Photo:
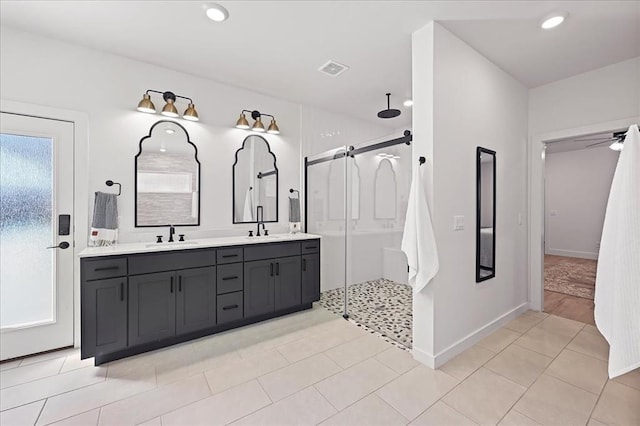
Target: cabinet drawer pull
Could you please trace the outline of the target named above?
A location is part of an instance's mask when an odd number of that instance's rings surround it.
[[[182,278],[181,274],[178,278],[178,291],[181,292],[182,292]]]
[[[223,277],[222,279],[223,281],[230,280],[234,280],[239,278],[239,276],[231,276],[227,277]]]
[[[174,286],[174,280],[173,275],[170,279],[170,292],[173,293],[174,291],[173,284]]]
[[[227,310],[234,309],[238,308],[240,306],[237,304],[233,304],[235,305],[228,305],[223,307],[223,310]]]
[[[234,254],[230,255],[223,255],[222,258],[227,258],[238,257],[238,254]]]
[[[97,268],[94,269],[95,272],[104,271],[114,270],[118,270],[119,268],[120,267],[116,265],[116,266],[103,267]]]
[[[305,250],[317,249],[317,246],[313,245],[311,246],[305,246]]]
[[[270,276],[273,276],[274,274],[274,264],[272,263],[270,263]]]
[[[121,282],[120,289],[120,300],[123,301],[124,301],[124,284],[125,283]]]
[[[277,262],[276,265],[276,275],[279,276],[279,262]]]
[[[306,271],[306,259],[302,259],[302,270],[305,271]]]

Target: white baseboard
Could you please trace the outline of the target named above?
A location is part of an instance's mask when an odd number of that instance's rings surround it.
[[[435,363],[435,359],[432,355],[418,349],[414,347],[411,351],[413,358],[423,364],[433,369],[437,368]]]
[[[557,249],[550,248],[546,250],[546,254],[553,255],[571,257],[596,260],[598,259],[598,253],[590,252],[573,251],[569,250]]]
[[[529,303],[525,302],[497,318],[474,331],[434,356],[419,351],[414,349],[413,354],[414,358],[432,368],[438,368],[448,361],[472,346],[518,316],[527,311],[529,307]]]

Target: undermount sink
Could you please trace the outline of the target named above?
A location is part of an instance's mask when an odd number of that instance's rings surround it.
[[[283,238],[283,236],[279,235],[268,235],[266,236],[262,235],[260,236],[245,236],[245,238],[249,240],[260,241],[270,240]]]
[[[198,242],[194,241],[178,241],[174,242],[168,242],[156,243],[148,244],[145,246],[146,248],[163,247],[186,246],[191,246],[198,245]]]

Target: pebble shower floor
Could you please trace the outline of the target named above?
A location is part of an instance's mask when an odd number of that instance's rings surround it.
[[[351,285],[348,290],[348,311],[350,319],[362,326],[380,335],[402,349],[410,349],[412,345],[412,290],[410,286],[385,279],[380,279]],[[322,292],[319,305],[338,315],[342,315],[344,308],[344,289],[340,288]]]

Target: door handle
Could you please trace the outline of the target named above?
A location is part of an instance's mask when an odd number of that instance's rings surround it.
[[[182,292],[182,277],[181,274],[178,278],[178,292]]]
[[[124,301],[124,284],[125,283],[121,282],[120,289],[120,297],[121,301]]]
[[[172,277],[174,276],[170,277],[170,293],[173,293],[174,291],[174,287],[173,289],[174,283],[174,277]]]
[[[45,248],[50,249],[55,248],[66,249],[70,247],[70,245],[68,242],[64,241],[59,244],[59,245],[47,247]]]
[[[306,259],[302,259],[302,270],[305,271],[306,271]]]
[[[273,276],[274,274],[274,264],[272,263],[270,263],[270,276]]]
[[[280,262],[276,263],[276,275],[279,276],[279,263]]]

